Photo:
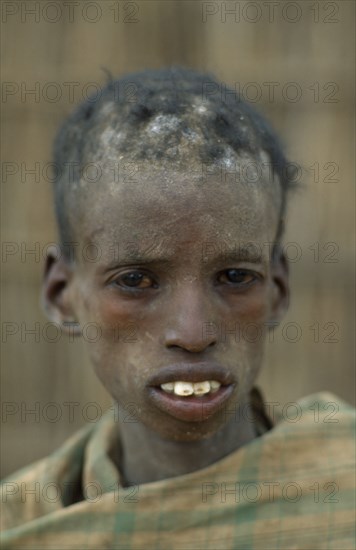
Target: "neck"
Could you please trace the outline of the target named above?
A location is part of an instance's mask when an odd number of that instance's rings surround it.
[[[239,419],[233,418],[208,438],[195,441],[175,441],[161,438],[158,434],[149,430],[142,423],[122,423],[120,432],[121,452],[119,467],[122,477],[124,486],[143,484],[190,473],[206,467],[216,462],[251,441],[256,437],[255,423],[248,419],[251,413]]]

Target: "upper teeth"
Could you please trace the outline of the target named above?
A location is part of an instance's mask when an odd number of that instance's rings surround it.
[[[210,392],[214,392],[218,390],[221,385],[218,381],[213,380],[211,381],[205,381],[194,383],[187,382],[181,381],[165,383],[160,386],[162,390],[168,393],[173,393],[179,396],[204,395]]]

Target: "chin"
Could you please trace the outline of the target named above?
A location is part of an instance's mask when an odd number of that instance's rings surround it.
[[[158,430],[156,425],[153,429],[157,435],[163,439],[178,442],[194,442],[206,440],[213,436],[222,426],[220,422],[214,422],[210,421],[194,422],[181,422],[173,421],[171,426],[166,428],[161,426]]]

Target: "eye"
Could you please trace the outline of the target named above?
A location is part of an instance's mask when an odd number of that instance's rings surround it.
[[[235,269],[229,269],[221,273],[218,278],[218,281],[224,284],[236,285],[241,286],[247,286],[257,280],[257,275],[252,272],[248,270],[243,269],[239,269],[233,268]]]
[[[133,271],[122,274],[113,281],[113,285],[119,286],[123,288],[142,289],[150,288],[154,288],[158,287],[152,277],[145,273],[140,271]]]

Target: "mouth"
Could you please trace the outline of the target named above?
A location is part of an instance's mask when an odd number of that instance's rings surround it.
[[[150,378],[146,387],[148,398],[162,411],[180,420],[188,422],[200,422],[208,419],[222,409],[234,390],[236,383],[230,371],[218,365],[209,363],[189,364],[183,363],[168,366],[162,369],[156,374]]]

